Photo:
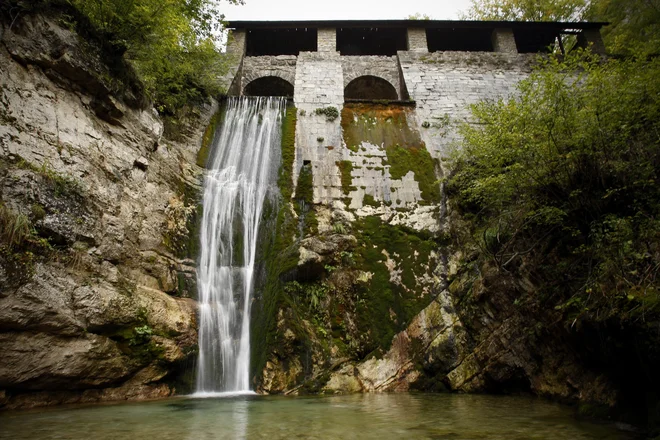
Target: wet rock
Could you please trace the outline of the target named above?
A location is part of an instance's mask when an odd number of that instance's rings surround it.
[[[9,332],[11,333],[0,333],[0,343],[3,348],[3,359],[0,365],[0,388],[7,388],[29,390],[77,389],[107,386],[127,378],[134,370],[129,359],[118,349],[115,343],[106,337],[90,334],[79,337],[64,337],[42,333]]]

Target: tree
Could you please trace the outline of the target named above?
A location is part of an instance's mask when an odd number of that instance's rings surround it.
[[[224,59],[217,46],[217,35],[223,23],[219,0],[95,0],[68,0],[105,38],[135,66],[148,91],[152,96],[159,111],[166,114],[173,114],[184,106],[221,91],[219,79],[223,69]],[[226,0],[234,4],[240,4],[243,0]]]
[[[559,305],[572,311],[571,319],[581,316],[631,318],[643,313],[660,313],[660,74],[660,59],[603,60],[577,51],[562,63],[553,57],[546,58],[545,65],[520,84],[518,98],[477,104],[471,110],[478,123],[462,127],[464,142],[452,161],[453,173],[448,183],[448,193],[458,208],[470,221],[481,258],[492,261],[502,271],[532,273],[541,280],[541,295],[554,295]]]
[[[587,18],[593,21],[603,21],[611,23],[603,29],[603,36],[609,51],[619,54],[639,54],[643,55],[660,54],[660,0],[598,0],[592,2]]]
[[[406,17],[404,18],[407,20],[430,20],[432,19],[430,15],[419,13],[420,12],[413,14]]]
[[[463,19],[482,20],[525,21],[573,21],[580,20],[583,16],[587,9],[588,4],[588,0],[471,0],[471,6],[462,16]]]

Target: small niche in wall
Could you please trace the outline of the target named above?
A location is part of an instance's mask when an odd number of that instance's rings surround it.
[[[246,39],[246,56],[256,56],[297,55],[302,51],[317,51],[317,29],[313,28],[278,28],[274,29],[252,29],[247,32]]]
[[[466,51],[490,52],[494,51],[492,39],[493,29],[489,28],[443,28],[433,29],[431,28],[426,30],[428,49],[431,52],[444,51]]]

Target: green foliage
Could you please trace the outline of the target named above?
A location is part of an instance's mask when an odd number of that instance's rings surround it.
[[[660,0],[598,0],[592,2],[587,18],[596,21],[610,22],[610,25],[605,27],[602,32],[608,51],[619,54],[655,55],[660,54]]]
[[[347,228],[341,223],[337,223],[333,224],[333,232],[339,234],[346,234],[347,232]]]
[[[339,112],[337,108],[332,106],[322,108],[318,108],[314,111],[316,115],[325,115],[327,122],[331,122],[335,120],[339,117]]]
[[[414,14],[409,15],[404,18],[406,20],[423,20],[427,21],[433,19],[428,14],[424,14],[419,12]]]
[[[572,311],[572,319],[584,315],[629,317],[656,308],[659,288],[657,277],[660,266],[660,189],[658,183],[660,163],[660,60],[601,60],[586,53],[570,55],[564,62],[551,58],[527,80],[519,85],[519,98],[477,104],[471,109],[479,124],[463,126],[464,144],[451,160],[454,171],[448,183],[448,194],[471,222],[481,257],[494,261],[500,270],[515,272],[523,269],[542,279],[546,293],[565,298],[561,310]]]
[[[284,284],[284,291],[288,294],[294,297],[303,299],[311,311],[318,313],[322,312],[321,303],[327,296],[330,291],[330,287],[325,283],[300,283],[297,281],[292,281]]]
[[[217,48],[216,36],[221,28],[223,16],[219,13],[220,0],[191,0],[187,1],[169,0],[67,0],[85,19],[75,23],[76,27],[91,26],[94,32],[101,35],[106,46],[117,55],[122,55],[134,65],[148,92],[153,98],[159,111],[167,115],[174,115],[185,106],[199,102],[207,97],[221,92],[220,75],[225,70],[226,60]],[[230,3],[239,4],[241,0],[226,0]],[[50,0],[51,3],[58,4],[61,0]]]
[[[589,3],[587,0],[471,0],[470,8],[466,12],[462,14],[462,19],[477,20],[535,21],[575,21],[581,19]]]
[[[0,237],[3,245],[13,248],[21,247],[33,236],[32,226],[28,218],[24,215],[15,213],[4,205],[0,205]]]
[[[28,217],[22,214],[17,213],[0,203],[0,264],[4,269],[10,286],[18,286],[29,281],[34,273],[34,264],[38,256],[49,256],[53,249],[46,239],[39,237]]]
[[[133,328],[133,334],[129,340],[129,345],[134,346],[143,344],[148,342],[151,338],[153,331],[149,325],[145,325],[138,327]]]

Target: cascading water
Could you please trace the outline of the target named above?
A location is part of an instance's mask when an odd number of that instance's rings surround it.
[[[196,395],[223,392],[249,392],[249,367],[250,347],[249,320],[257,238],[264,202],[270,190],[275,191],[276,172],[279,165],[279,148],[281,133],[281,124],[286,102],[284,98],[229,98],[222,130],[214,143],[204,184],[203,213],[201,228],[201,256],[198,273],[198,285],[200,309],[199,332],[199,353]]]

